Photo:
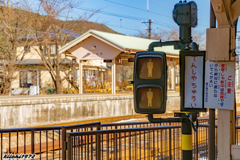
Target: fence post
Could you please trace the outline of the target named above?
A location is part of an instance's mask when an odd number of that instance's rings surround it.
[[[62,159],[65,160],[66,160],[66,147],[67,147],[65,143],[66,141],[66,129],[63,125],[62,127]]]
[[[118,153],[117,148],[117,133],[114,133],[114,148],[115,156],[115,160],[117,160],[117,151]],[[115,126],[115,129],[117,129],[117,126]]]
[[[172,159],[171,150],[171,137],[172,139],[171,134],[171,128],[169,128],[169,159],[171,160]],[[171,124],[170,123],[170,125],[171,125]]]
[[[72,146],[73,148],[72,143],[72,139],[71,135],[67,134],[68,138],[68,160],[72,160]]]
[[[31,153],[34,154],[34,130],[31,130]]]
[[[97,155],[96,159],[99,160],[101,159],[101,147],[100,149],[101,145],[100,142],[101,144],[100,138],[100,134],[97,134],[97,139],[96,144],[97,150],[96,149],[97,153],[96,157]],[[101,130],[101,125],[100,123],[97,127],[97,130]]]
[[[198,130],[194,133],[196,133],[196,154],[195,152],[196,155],[196,159],[198,159],[198,131],[200,130]]]

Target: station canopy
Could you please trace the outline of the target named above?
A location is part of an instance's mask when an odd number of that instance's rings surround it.
[[[110,33],[99,31],[93,30],[89,30],[89,31],[85,33],[79,37],[68,43],[58,50],[61,53],[71,54],[81,60],[94,60],[101,59],[103,60],[112,59],[116,57],[120,54],[124,54],[129,55],[133,54],[139,51],[147,51],[148,47],[150,43],[158,41],[158,40],[149,39],[130,36],[122,35],[123,34]],[[179,58],[179,50],[175,50],[173,46],[166,46],[162,47],[157,47],[153,49],[156,51],[161,51],[166,53],[167,57],[172,57]]]

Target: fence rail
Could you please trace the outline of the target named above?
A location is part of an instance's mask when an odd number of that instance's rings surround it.
[[[17,128],[15,129],[0,129],[0,155],[2,160],[4,154],[11,153],[25,154],[36,153],[36,159],[66,159],[71,155],[68,155],[70,145],[73,153],[73,158],[80,159],[76,157],[83,157],[86,159],[96,159],[96,157],[103,157],[100,159],[124,159],[123,155],[132,155],[143,158],[149,156],[153,158],[164,159],[176,159],[181,158],[181,132],[180,123],[163,123],[137,122],[131,122],[127,123],[117,123],[105,124],[95,123],[83,124],[59,127],[58,126],[52,127]],[[199,119],[199,128],[198,132],[193,132],[193,158],[197,159],[198,157],[207,158],[207,149],[208,119]],[[240,127],[236,126],[236,143],[239,144]],[[69,136],[71,141],[66,138]]]

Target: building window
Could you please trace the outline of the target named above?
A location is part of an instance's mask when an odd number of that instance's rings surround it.
[[[56,54],[56,45],[51,45],[50,48],[51,46],[50,50],[50,54]]]
[[[38,71],[20,71],[20,75],[19,79],[20,87],[25,88],[27,88],[33,85],[37,85],[37,83],[39,78],[37,72]]]
[[[175,71],[176,62],[170,62],[172,61],[168,62],[167,67],[168,65],[168,70],[167,85],[167,90],[170,91],[175,91],[176,89],[176,69]]]
[[[55,46],[57,45],[46,45],[44,48],[44,53],[46,54],[50,53],[50,55],[52,55],[56,54],[57,47]]]

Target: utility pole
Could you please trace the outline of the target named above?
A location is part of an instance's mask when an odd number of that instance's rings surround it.
[[[148,29],[145,30],[148,30],[148,39],[151,39],[151,23],[153,23],[153,20],[149,19],[148,23],[147,20],[145,22],[143,21],[141,22],[146,24],[147,22],[148,24]]]

